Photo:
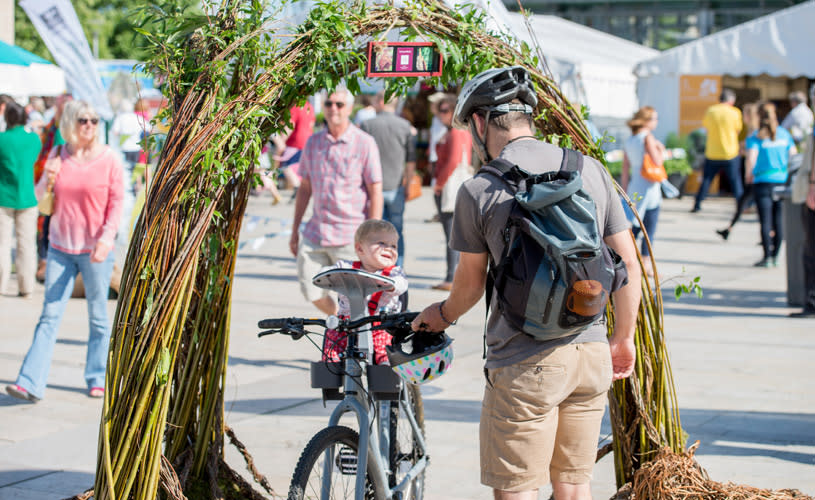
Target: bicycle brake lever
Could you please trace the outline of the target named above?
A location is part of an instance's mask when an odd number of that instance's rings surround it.
[[[270,329],[272,330],[267,330],[257,333],[258,337],[279,333],[279,330]]]
[[[290,328],[288,332],[285,332],[293,338],[293,340],[298,340],[305,336],[306,334],[305,330],[301,329]]]

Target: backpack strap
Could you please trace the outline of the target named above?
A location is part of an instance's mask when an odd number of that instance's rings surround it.
[[[563,152],[563,159],[560,167],[560,171],[567,172],[575,172],[582,173],[583,167],[583,154],[575,150],[567,148],[562,148]]]
[[[504,183],[508,186],[511,193],[518,192],[519,180],[515,170],[516,165],[502,158],[497,158],[484,165],[481,166],[477,173],[477,175],[482,173],[494,176],[504,181]]]
[[[502,180],[508,187],[511,194],[517,193],[519,186],[519,179],[517,172],[516,165],[502,158],[496,158],[481,167],[478,172],[494,176]],[[485,296],[486,306],[483,339],[482,358],[486,360],[487,348],[486,336],[487,330],[487,321],[489,317],[493,291],[495,283],[494,276],[496,265],[491,254],[489,260],[485,286]]]

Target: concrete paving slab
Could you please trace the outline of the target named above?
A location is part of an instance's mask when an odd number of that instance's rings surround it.
[[[688,214],[692,201],[687,198],[664,203],[654,247],[663,281],[666,334],[684,427],[691,440],[703,441],[696,456],[714,479],[772,488],[793,487],[815,496],[815,397],[812,393],[812,360],[815,356],[815,321],[787,319],[785,268],[783,259],[778,268],[756,269],[751,265],[761,257],[756,216],[747,214],[724,243],[713,230],[726,226],[735,204],[729,199],[709,199],[700,214]],[[250,198],[236,269],[225,417],[278,493],[285,493],[298,456],[310,437],[326,424],[331,407],[324,409],[318,393],[308,387],[308,363],[320,357],[310,343],[274,336],[257,339],[256,321],[265,317],[316,315],[316,311],[301,299],[293,258],[286,250],[293,206],[284,204],[271,207],[269,197]],[[87,308],[84,300],[71,300],[61,329],[45,399],[34,406],[0,394],[0,499],[63,498],[83,491],[93,484],[100,402],[87,398],[82,375],[87,335]],[[423,388],[431,462],[427,477],[428,499],[491,499],[490,490],[479,484],[477,435],[483,383],[481,349],[484,313],[483,300],[449,332],[455,339],[456,364],[448,375]],[[434,214],[429,191],[408,204],[406,214],[406,268],[410,283],[412,309],[418,309],[447,295],[431,289],[444,274],[444,243],[440,225],[423,222]],[[31,300],[0,296],[0,383],[13,383],[28,346],[41,308],[42,287]],[[607,456],[596,465],[592,488],[595,499],[609,498],[615,489],[612,459]],[[705,296],[673,299],[673,287],[700,275]],[[226,446],[227,461],[247,478],[242,458],[233,447]],[[606,438],[610,432],[606,421],[600,438]],[[550,490],[542,488],[539,498],[548,498]],[[116,303],[108,303],[112,316]]]

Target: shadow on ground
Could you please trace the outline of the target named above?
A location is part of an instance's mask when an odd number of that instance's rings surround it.
[[[0,471],[0,497],[4,498],[5,488],[12,488],[18,485],[24,485],[27,490],[41,491],[43,494],[42,498],[61,498],[82,493],[94,485],[94,474],[85,472],[56,470],[42,470],[33,469],[29,470],[10,470]]]
[[[786,315],[786,311],[770,312],[751,312],[751,310],[771,308],[786,309],[790,307],[787,302],[787,294],[782,291],[764,291],[756,290],[752,291],[715,288],[707,288],[703,286],[703,297],[699,298],[694,294],[686,294],[678,301],[674,298],[673,289],[663,289],[664,307],[664,313],[680,316],[707,317],[726,316],[740,316],[777,317]]]

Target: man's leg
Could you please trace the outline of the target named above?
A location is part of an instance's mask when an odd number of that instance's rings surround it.
[[[513,492],[501,490],[494,489],[493,491],[495,500],[537,500],[538,496],[538,490],[532,490],[520,492]]]
[[[596,449],[608,391],[612,380],[612,370],[610,350],[606,343],[595,342],[566,345],[573,355],[566,366],[566,371],[575,377],[577,383],[571,395],[560,404],[557,433],[550,470],[555,500],[592,500],[590,482],[596,455]]]
[[[573,390],[569,375],[565,367],[572,356],[568,346],[561,346],[531,356],[518,364],[489,369],[482,407],[479,430],[481,483],[494,489],[494,497],[500,499],[536,499],[538,487],[548,483],[550,478],[550,465],[558,423],[558,406]]]
[[[701,207],[701,203],[706,196],[712,180],[719,171],[720,167],[719,162],[715,160],[711,160],[706,158],[704,163],[703,172],[703,179],[696,196],[693,211],[699,211]]]
[[[319,309],[319,310],[328,316],[336,314],[337,310],[337,305],[331,296],[326,296],[311,302]]]
[[[726,171],[732,192],[738,205],[738,201],[744,193],[743,180],[740,167],[740,158],[738,156],[728,161]]]
[[[552,481],[553,493],[555,500],[592,500],[590,483],[578,484]]]
[[[12,208],[0,207],[0,294],[6,293],[6,286],[10,279],[11,269],[11,252],[13,237],[14,220],[16,211]]]
[[[331,261],[329,254],[322,248],[311,242],[301,234],[297,256],[297,274],[303,296],[322,312],[328,315],[336,314],[336,305],[333,299],[326,291],[315,286],[311,281],[314,275],[318,273],[324,266],[331,265],[335,263]]]
[[[16,235],[17,239],[17,275],[20,295],[25,297],[30,295],[34,290],[35,278],[37,263],[36,230],[38,211],[37,206],[17,211]]]

